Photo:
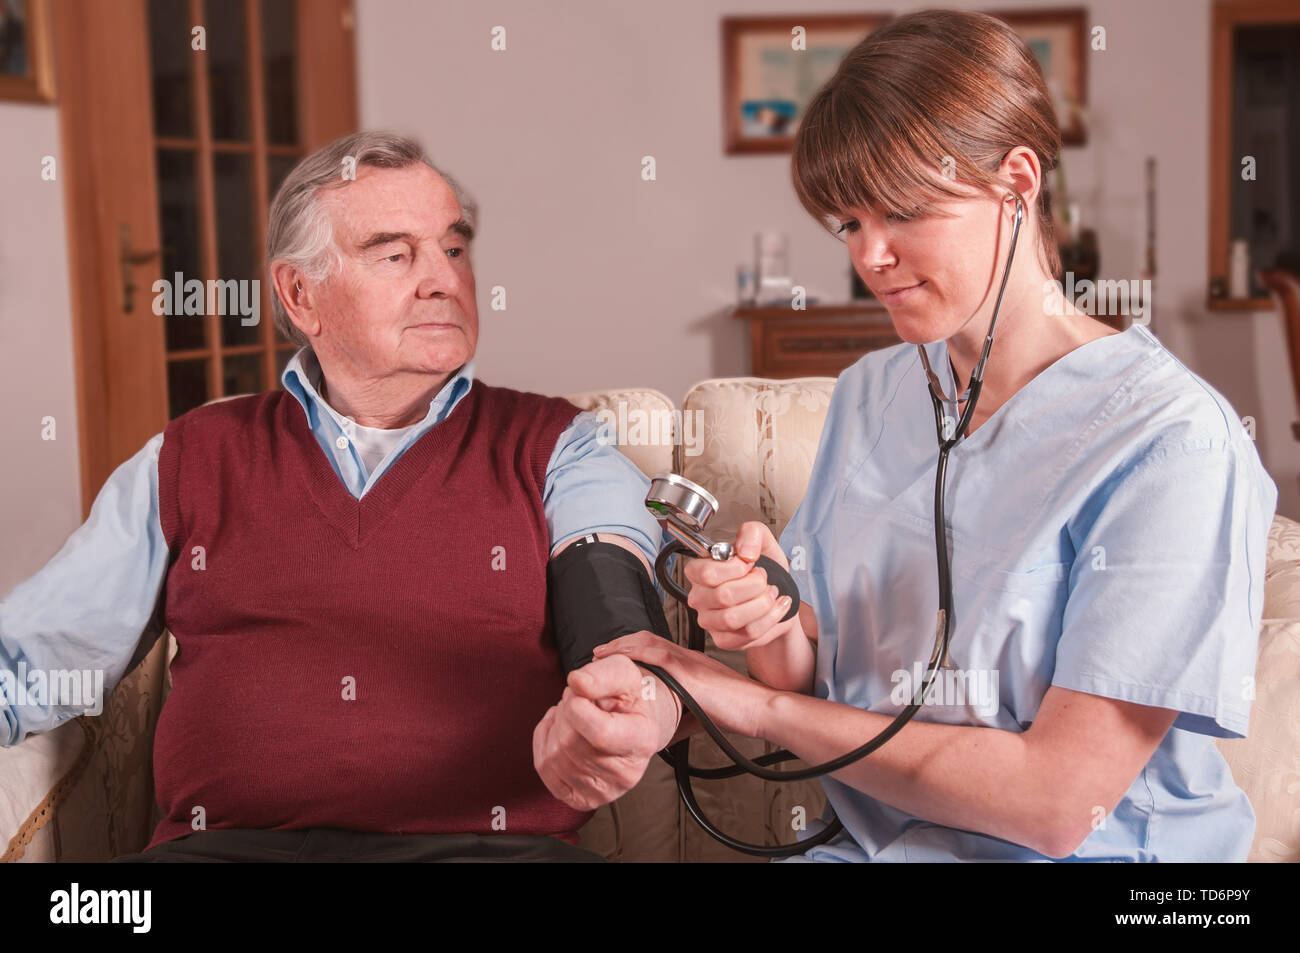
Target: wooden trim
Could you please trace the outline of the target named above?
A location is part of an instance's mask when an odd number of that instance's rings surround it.
[[[161,272],[157,258],[132,267],[131,273],[137,287],[135,306],[130,314],[121,310],[122,284],[118,229],[128,226],[134,252],[159,249],[155,165],[150,124],[149,48],[143,0],[119,0],[111,4],[90,0],[66,0],[58,6],[52,25],[62,106],[59,111],[61,171],[64,182],[81,475],[82,511],[86,514],[108,474],[166,425],[167,392],[163,319],[151,312],[147,291]]]
[[[74,8],[67,6],[55,20],[54,42],[61,86],[66,91],[59,112],[60,134],[63,151],[61,165],[67,221],[69,268],[69,298],[72,311],[72,335],[78,414],[78,432],[82,510],[83,517],[88,514],[99,484],[99,462],[109,456],[106,412],[107,396],[103,348],[103,326],[95,307],[99,283],[94,276],[100,259],[94,236],[101,231],[97,206],[88,200],[94,193],[93,161],[89,157],[90,136],[79,120],[87,101],[83,88],[89,81],[82,56],[82,32],[71,25],[76,20]]]
[[[732,318],[747,320],[752,319],[787,318],[815,320],[826,317],[843,316],[859,317],[865,320],[879,320],[881,324],[893,326],[887,309],[879,303],[862,302],[858,303],[824,304],[813,305],[801,310],[796,310],[788,306],[769,307],[749,306],[737,307],[733,312]]]
[[[357,131],[358,119],[356,98],[355,23],[352,0],[296,0],[295,17],[297,36],[296,58],[299,131],[299,144],[310,153],[342,136]]]
[[[1255,298],[1217,298],[1209,297],[1206,302],[1206,310],[1223,312],[1260,311],[1269,311],[1275,307],[1276,303],[1271,297]]]
[[[1215,0],[1215,13],[1223,12],[1232,24],[1247,24],[1291,23],[1300,20],[1300,11],[1293,0]]]
[[[1300,407],[1300,277],[1282,269],[1264,269],[1259,272],[1260,281],[1271,293],[1271,304],[1281,309],[1283,329],[1287,347],[1289,364],[1292,371],[1292,384],[1298,407]],[[1293,435],[1300,440],[1300,424],[1292,422]]]
[[[30,69],[30,76],[0,75],[0,101],[19,102],[51,103],[56,100],[55,68],[51,56],[52,47],[50,6],[47,0],[27,0],[26,31]]]
[[[267,143],[264,95],[264,64],[261,7],[259,0],[245,0],[249,73],[250,116],[253,159],[253,193],[254,211],[252,217],[254,255],[259,281],[260,331],[263,381],[266,389],[274,389],[275,367],[274,333],[264,255],[269,207],[269,187],[267,167]]]
[[[195,163],[200,260],[204,281],[219,278],[214,172],[213,168],[209,74],[206,57],[192,57],[191,62],[200,65],[192,72],[195,130],[198,146],[195,157]],[[219,314],[204,313],[205,347],[210,351],[206,397],[210,400],[222,396],[222,353]],[[191,23],[205,23],[202,0],[189,0]]]
[[[1208,310],[1215,311],[1269,310],[1273,305],[1272,299],[1232,299],[1212,297],[1209,293],[1212,282],[1218,278],[1226,286],[1230,268],[1229,256],[1230,234],[1230,183],[1233,172],[1232,139],[1232,76],[1234,32],[1237,26],[1300,22],[1300,10],[1292,0],[1215,0],[1212,11],[1209,152],[1209,231],[1206,291]]]
[[[1229,186],[1232,118],[1231,102],[1232,26],[1222,3],[1215,3],[1212,13],[1211,48],[1211,107],[1209,136],[1210,214],[1206,292],[1208,298],[1211,285],[1218,278],[1226,288],[1228,275]]]
[[[738,308],[733,311],[733,318],[750,321],[750,376],[771,379],[784,379],[812,376],[836,376],[867,352],[899,343],[897,331],[887,310],[879,306],[847,304],[822,306],[798,312],[785,307],[761,308]]]
[[[206,348],[190,349],[167,352],[166,358],[169,363],[189,360],[206,359],[211,357],[211,352]],[[246,345],[228,346],[222,349],[223,356],[238,356],[263,352],[265,347],[264,343]]]
[[[214,140],[210,143],[213,153],[253,154],[255,146],[251,141]],[[186,137],[164,136],[155,138],[155,145],[159,148],[182,150],[196,150],[200,147],[197,139]],[[266,154],[293,157],[303,155],[303,150],[296,145],[268,144],[264,145]]]

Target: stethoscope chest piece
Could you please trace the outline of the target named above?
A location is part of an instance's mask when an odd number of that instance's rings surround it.
[[[663,524],[670,534],[698,557],[725,561],[733,555],[731,543],[711,541],[703,531],[709,520],[719,509],[718,501],[703,487],[675,473],[661,472],[653,477],[645,504]]]

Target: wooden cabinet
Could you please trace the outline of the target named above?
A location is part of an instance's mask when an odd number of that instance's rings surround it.
[[[749,322],[751,346],[751,376],[779,379],[812,376],[835,377],[868,352],[900,343],[887,311],[883,306],[873,303],[815,306],[799,311],[784,307],[740,307],[733,312],[735,318]]]

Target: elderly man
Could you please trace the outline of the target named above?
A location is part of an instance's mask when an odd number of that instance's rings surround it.
[[[476,212],[452,179],[437,172],[416,142],[385,134],[360,133],[335,142],[302,161],[284,182],[271,208],[267,245],[277,326],[302,346],[283,373],[283,390],[214,403],[180,416],[110,477],[84,524],[45,568],[0,602],[0,668],[18,671],[102,668],[109,689],[124,675],[153,619],[177,638],[172,690],[157,724],[153,770],[162,819],[146,852],[123,859],[599,859],[575,845],[591,809],[629,789],[679,728],[680,703],[626,657],[590,663],[593,646],[634,631],[667,631],[649,572],[661,532],[642,504],[648,481],[600,434],[597,419],[561,399],[496,387],[473,380],[478,324],[470,250]],[[17,704],[4,699],[0,741],[8,745],[78,714],[76,706]]]

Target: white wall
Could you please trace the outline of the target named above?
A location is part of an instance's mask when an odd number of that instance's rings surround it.
[[[843,249],[804,214],[789,183],[789,156],[726,157],[722,147],[719,20],[729,14],[790,13],[804,6],[791,0],[660,0],[656,4],[496,2],[468,4],[393,0],[359,0],[357,10],[362,125],[417,134],[437,162],[459,177],[483,207],[481,237],[474,252],[480,292],[480,371],[490,382],[553,394],[622,385],[652,385],[676,400],[701,378],[749,373],[746,328],[730,318],[736,264],[750,258],[754,230],[773,225],[788,232],[795,280],[830,298],[848,296],[848,264]],[[1154,330],[1176,355],[1225,394],[1241,414],[1256,417],[1260,452],[1279,486],[1281,512],[1300,517],[1300,451],[1289,430],[1296,415],[1279,314],[1208,313],[1206,307],[1210,0],[1093,0],[1088,23],[1106,27],[1107,50],[1088,53],[1089,104],[1093,113],[1089,144],[1063,150],[1070,189],[1100,236],[1103,278],[1138,278],[1145,157],[1156,156],[1159,170],[1157,315]],[[816,12],[905,12],[941,3],[818,0]],[[949,1],[948,7],[1009,9],[1042,7],[1039,0]],[[506,286],[508,310],[488,309],[488,288]],[[642,182],[639,161],[648,153],[656,158],[658,181]],[[507,51],[491,51],[490,30],[506,26]]]
[[[0,408],[0,488],[0,595],[44,564],[80,522],[80,474],[63,182],[41,179],[42,157],[59,155],[58,113],[55,106],[0,103],[0,242]],[[55,440],[43,441],[41,420],[47,416],[55,417]]]
[[[792,0],[662,0],[658,4],[494,2],[469,4],[415,0],[357,0],[359,91],[363,124],[412,132],[475,193],[483,206],[481,239],[475,251],[481,310],[480,373],[492,383],[551,393],[630,385],[653,386],[676,400],[700,378],[748,373],[745,327],[729,318],[736,264],[749,258],[753,231],[769,224],[787,230],[796,280],[829,297],[847,294],[848,267],[842,248],[807,218],[792,194],[786,156],[725,157],[721,139],[719,20],[724,15],[798,10]],[[1241,414],[1257,418],[1259,449],[1281,492],[1280,512],[1300,518],[1300,450],[1289,432],[1296,413],[1279,314],[1211,314],[1204,309],[1208,180],[1209,0],[1093,0],[1089,20],[1107,27],[1108,50],[1091,54],[1088,74],[1093,118],[1089,146],[1063,153],[1072,189],[1100,232],[1104,278],[1137,276],[1143,158],[1156,155],[1160,167],[1158,316],[1155,331],[1179,357],[1223,392]],[[0,444],[4,449],[0,510],[0,594],[45,563],[80,520],[77,429],[62,183],[40,180],[40,157],[59,154],[57,106],[0,104],[0,360]],[[817,12],[917,9],[925,4],[819,0]],[[488,288],[507,287],[508,311],[488,309]],[[507,26],[508,51],[490,51],[489,30]],[[640,159],[656,156],[658,181],[641,181]],[[40,420],[56,417],[57,440],[40,440]],[[1037,6],[1032,0],[998,0],[996,7]]]

